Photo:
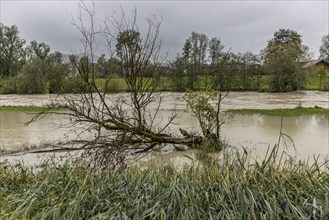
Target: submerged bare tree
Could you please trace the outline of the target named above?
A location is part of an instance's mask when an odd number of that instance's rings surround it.
[[[114,166],[122,161],[121,155],[128,149],[135,149],[137,153],[149,150],[161,143],[184,144],[191,147],[201,143],[203,137],[190,135],[184,131],[182,136],[175,136],[165,133],[168,127],[177,116],[174,112],[165,125],[160,126],[156,123],[163,96],[157,90],[160,79],[160,66],[163,60],[160,55],[161,43],[159,35],[161,20],[156,15],[147,19],[148,28],[146,34],[141,34],[136,23],[137,13],[136,8],[132,13],[132,19],[128,18],[122,9],[120,19],[116,19],[115,15],[107,18],[99,29],[96,28],[95,5],[90,8],[82,2],[79,5],[80,15],[77,20],[73,20],[74,25],[82,35],[83,54],[84,62],[79,61],[77,57],[72,56],[72,61],[76,68],[80,82],[80,94],[63,95],[64,101],[56,106],[68,109],[68,111],[55,114],[63,114],[70,117],[69,127],[77,125],[76,131],[78,132],[77,142],[83,143],[83,149],[89,149],[85,155],[97,155],[95,163],[105,163],[110,156],[114,158]],[[97,85],[98,76],[95,66],[95,54],[101,42],[99,37],[104,37],[109,55],[118,58],[121,62],[122,71],[129,90],[129,94],[108,95],[107,92],[110,86],[111,74]],[[49,110],[33,118],[36,120],[45,114],[54,113]]]

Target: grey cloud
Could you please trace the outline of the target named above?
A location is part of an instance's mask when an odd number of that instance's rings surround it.
[[[209,37],[220,37],[227,49],[231,48],[235,52],[244,52],[248,50],[257,53],[266,46],[267,42],[279,28],[287,28],[294,29],[302,35],[304,43],[310,46],[317,57],[322,35],[328,34],[328,14],[329,2],[323,1],[201,1],[128,1],[96,1],[96,11],[99,18],[103,19],[106,13],[111,15],[114,10],[120,10],[119,4],[125,9],[129,16],[129,11],[136,7],[138,11],[138,22],[141,30],[145,30],[145,18],[153,14],[162,15],[161,37],[164,41],[164,50],[169,52],[169,57],[174,57],[181,49],[185,39],[189,37],[192,31],[204,33]],[[1,20],[7,25],[16,24],[19,28],[22,37],[28,40],[38,40],[49,44],[53,49],[69,53],[70,48],[79,48],[78,33],[75,28],[71,26],[71,16],[76,17],[78,12],[77,1],[50,1],[46,2],[36,1],[28,1],[14,2],[4,1],[1,5]]]

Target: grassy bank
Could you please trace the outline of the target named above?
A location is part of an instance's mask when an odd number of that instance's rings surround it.
[[[320,107],[307,108],[301,107],[296,107],[298,108],[282,109],[238,109],[230,110],[226,111],[229,112],[237,114],[259,114],[263,115],[280,116],[294,116],[313,115],[322,115],[329,116],[329,109],[320,108]]]
[[[41,112],[45,110],[49,110],[49,109],[49,107],[43,106],[0,106],[0,112]],[[63,111],[66,109],[62,108],[51,108],[50,110],[55,111]]]
[[[183,169],[178,170],[171,166],[141,170],[135,167],[116,172],[107,171],[95,172],[86,170],[83,166],[65,164],[60,166],[50,162],[43,164],[37,172],[21,165],[15,166],[8,166],[0,165],[0,219],[329,219],[329,182],[328,163],[323,164],[317,163],[310,165],[292,160],[279,162],[279,158],[275,159],[270,159],[251,165],[246,154],[238,156],[225,158],[220,161],[207,159],[208,165],[202,169],[192,166],[188,166]]]
[[[0,111],[3,112],[40,112],[47,109],[47,107],[37,106],[0,106]]]

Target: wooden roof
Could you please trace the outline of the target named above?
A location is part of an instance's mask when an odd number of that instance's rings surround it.
[[[322,63],[329,66],[329,61],[322,59],[318,59],[316,60],[312,60],[308,62],[303,65],[303,68],[307,68],[311,67],[320,63]]]

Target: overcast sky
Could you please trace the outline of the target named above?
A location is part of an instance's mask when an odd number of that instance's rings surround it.
[[[163,50],[168,52],[170,59],[180,52],[185,40],[193,31],[206,34],[209,38],[219,37],[226,48],[234,52],[242,52],[250,51],[256,54],[266,46],[268,40],[272,38],[274,33],[281,28],[292,29],[302,35],[303,43],[309,46],[316,59],[319,54],[318,50],[321,44],[321,37],[329,33],[329,0],[317,1],[260,1],[248,1],[244,0],[236,1],[103,1],[96,1],[96,14],[99,19],[103,19],[106,13],[110,15],[116,10],[120,10],[120,4],[127,12],[136,7],[138,11],[138,23],[142,30],[146,23],[145,18],[153,14],[162,16],[163,20],[160,31],[163,42]],[[0,21],[7,26],[16,24],[20,32],[20,36],[28,41],[35,40],[47,43],[53,51],[60,51],[64,53],[70,53],[71,49],[75,50],[79,48],[78,31],[71,25],[72,17],[77,17],[78,11],[78,1],[66,1],[62,0],[54,1],[47,0],[31,1],[26,0],[22,1],[0,0]]]

